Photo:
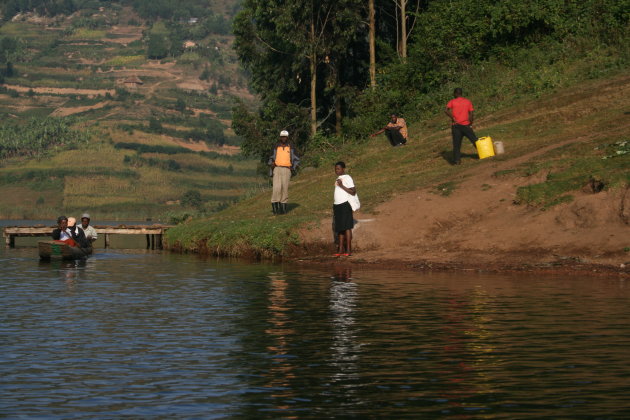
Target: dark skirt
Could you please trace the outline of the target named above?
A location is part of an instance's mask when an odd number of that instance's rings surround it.
[[[334,216],[333,220],[335,232],[343,232],[347,230],[351,230],[353,227],[353,212],[349,202],[345,202],[337,205],[333,205],[333,212]]]

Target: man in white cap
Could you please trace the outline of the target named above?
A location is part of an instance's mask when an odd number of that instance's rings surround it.
[[[294,148],[288,141],[289,133],[285,130],[281,130],[279,142],[273,147],[268,163],[271,169],[273,178],[273,185],[271,202],[272,204],[272,210],[274,214],[283,214],[287,213],[288,192],[289,181],[291,177],[292,171],[295,171],[300,161],[296,153]]]
[[[95,229],[93,227],[89,225],[90,223],[90,216],[88,213],[84,213],[81,217],[81,226],[84,232],[86,237],[90,244],[97,240],[97,233]]]

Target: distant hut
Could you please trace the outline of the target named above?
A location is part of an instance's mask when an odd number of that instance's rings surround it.
[[[134,76],[128,78],[124,80],[124,84],[127,89],[134,90],[138,89],[139,86],[143,84],[142,80],[138,78],[138,77],[134,75]]]
[[[197,47],[197,45],[194,41],[188,40],[183,43],[183,45],[184,49],[189,50],[191,50]]]

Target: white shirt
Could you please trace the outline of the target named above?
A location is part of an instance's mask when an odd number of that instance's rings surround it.
[[[60,239],[58,239],[62,241],[72,238],[71,234],[69,229],[68,228],[65,230],[61,230],[60,233]]]
[[[89,225],[85,228],[83,228],[80,224],[79,228],[83,230],[85,234],[86,238],[92,241],[97,239],[97,233],[95,229],[90,225]]]
[[[336,180],[335,179],[334,202],[335,205],[341,204],[348,201],[351,196],[352,195],[348,193],[336,184]],[[341,179],[343,184],[347,188],[354,188],[355,186],[352,177],[349,175],[345,174],[338,177],[337,179]]]

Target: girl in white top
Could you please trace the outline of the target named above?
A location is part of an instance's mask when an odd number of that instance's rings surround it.
[[[352,197],[356,195],[356,188],[350,175],[345,174],[345,163],[341,161],[335,164],[335,172],[337,176],[335,183],[333,212],[334,216],[334,229],[338,236],[338,249],[335,256],[351,256],[352,229],[354,224],[352,207],[349,202]]]

